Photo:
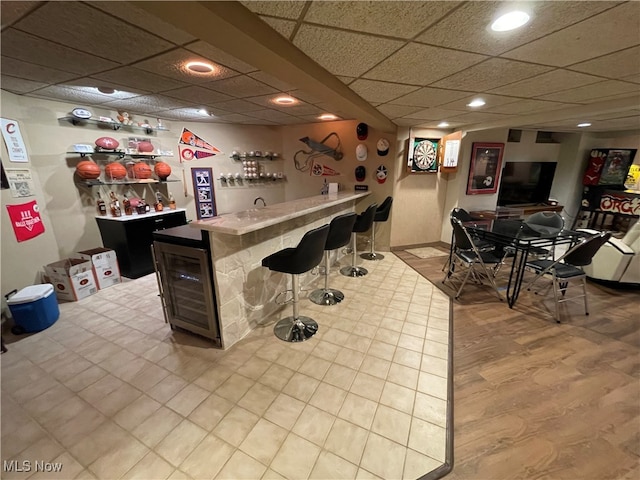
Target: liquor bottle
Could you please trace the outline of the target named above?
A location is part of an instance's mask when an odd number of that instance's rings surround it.
[[[136,210],[138,214],[143,214],[147,213],[148,210],[148,206],[144,200],[145,199],[140,199],[136,207]]]
[[[112,216],[116,217],[120,217],[122,214],[120,204],[116,196],[113,192],[110,192],[110,200],[111,198],[110,207]]]
[[[162,211],[164,207],[162,201],[161,195],[159,191],[156,191],[156,201],[154,204],[155,211],[158,212]]]
[[[171,210],[175,210],[176,208],[176,203],[175,199],[172,194],[173,193],[169,193],[169,207]]]
[[[100,192],[98,191],[97,193],[96,206],[98,213],[102,216],[106,216],[107,214],[107,210],[105,201],[101,198]]]
[[[124,211],[125,215],[132,215],[133,213],[133,209],[130,202],[125,193],[124,197],[123,202]]]

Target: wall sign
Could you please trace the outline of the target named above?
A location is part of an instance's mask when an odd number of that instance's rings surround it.
[[[23,242],[44,233],[44,227],[39,213],[39,209],[35,200],[27,203],[18,205],[6,205],[13,229],[18,242]]]
[[[498,188],[500,175],[502,167],[502,159],[504,147],[504,143],[473,143],[471,161],[466,195],[481,194],[495,194]]]
[[[26,147],[23,140],[18,123],[17,121],[3,118],[0,119],[3,138],[9,154],[9,158],[11,162],[28,162],[29,160]]]
[[[34,195],[34,188],[32,180],[31,171],[28,169],[7,169],[6,172],[7,180],[12,193],[12,197],[17,198],[29,197]]]
[[[196,212],[198,220],[202,219],[211,218],[217,215],[217,211],[215,203],[212,168],[205,167],[205,168],[191,168],[194,191],[194,195],[196,206]]]

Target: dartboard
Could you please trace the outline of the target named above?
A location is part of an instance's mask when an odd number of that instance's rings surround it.
[[[416,144],[414,148],[414,162],[417,167],[423,170],[428,170],[433,168],[435,161],[436,163],[437,153],[432,142],[428,140],[423,140]]]

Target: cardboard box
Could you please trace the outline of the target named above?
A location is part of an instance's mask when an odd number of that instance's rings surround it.
[[[53,284],[58,300],[77,301],[96,293],[98,289],[91,262],[87,260],[74,258],[70,258],[49,264],[44,267],[45,274],[49,282]]]
[[[121,282],[120,272],[116,254],[113,250],[101,247],[77,252],[77,257],[83,259],[91,261],[93,267],[94,273],[99,289],[103,289]]]

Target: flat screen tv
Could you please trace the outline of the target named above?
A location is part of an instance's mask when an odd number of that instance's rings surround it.
[[[543,204],[549,200],[549,196],[557,164],[556,162],[506,162],[503,170],[498,199],[498,206],[508,206],[526,204]]]

